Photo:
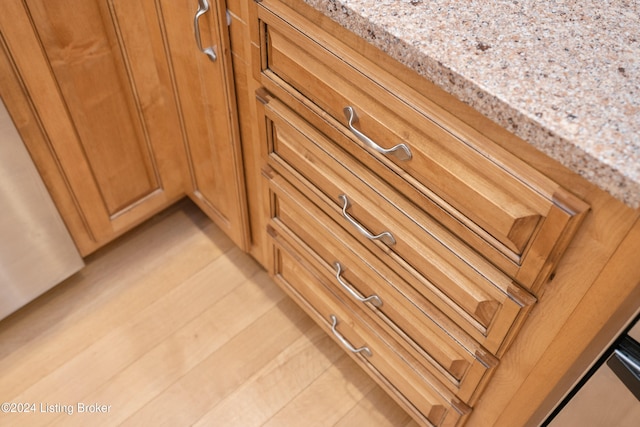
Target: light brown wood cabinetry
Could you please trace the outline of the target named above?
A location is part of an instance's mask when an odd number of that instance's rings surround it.
[[[414,416],[425,424],[431,423],[441,426],[454,426],[469,413],[469,409],[435,379],[409,354],[400,348],[396,348],[393,339],[381,330],[373,330],[358,319],[358,309],[348,301],[342,301],[325,286],[319,272],[298,255],[306,253],[304,249],[288,248],[286,240],[280,241],[275,234],[273,277],[318,323],[354,354],[363,354],[367,356],[355,358],[359,364],[372,373],[377,381],[389,390],[394,392],[399,400],[406,398],[417,406]]]
[[[82,253],[86,254],[178,199],[183,193],[184,154],[181,145],[175,143],[181,139],[161,29],[153,2],[103,1],[45,1],[33,0],[24,3],[15,1],[4,2],[1,23],[4,46],[42,128],[48,147],[25,140],[32,152],[50,150],[73,201],[75,211],[68,214],[80,218],[81,227],[68,226]]]
[[[232,82],[230,78],[229,41],[225,31],[224,7],[214,1],[199,20],[201,41],[215,46],[219,57],[215,63],[197,49],[194,34],[194,17],[199,5],[197,0],[180,2],[105,0],[83,1],[6,1],[0,21],[6,70],[12,70],[2,83],[3,97],[11,97],[9,108],[61,211],[69,229],[81,252],[86,255],[188,193],[239,246],[246,248],[248,239],[244,191]]]
[[[383,330],[392,335],[397,333],[404,338],[397,343],[416,360],[424,359],[430,361],[421,365],[464,401],[472,400],[498,361],[460,327],[441,313],[430,301],[392,270],[376,262],[375,256],[366,251],[333,221],[325,217],[324,213],[281,176],[275,174],[270,181],[274,209],[271,233],[296,242],[302,253],[309,256],[310,262],[320,265],[326,277],[327,286],[343,298],[357,305],[378,330]]]
[[[80,250],[86,255],[187,193],[239,245],[267,267],[274,278],[388,393],[423,425],[512,426],[537,425],[640,304],[639,212],[622,204],[299,0],[208,0],[209,9],[197,19],[202,47],[212,47],[218,58],[213,61],[195,45],[195,15],[203,0],[104,0],[78,1],[6,0],[0,18],[0,92]],[[230,8],[231,28],[226,29],[225,7]]]
[[[269,128],[267,133],[272,136],[269,146],[269,163],[283,176],[310,195],[316,193],[326,215],[331,216],[372,252],[409,280],[421,280],[416,286],[450,317],[455,319],[489,351],[498,352],[513,324],[524,315],[534,300],[510,278],[456,240],[451,238],[446,230],[414,206],[395,194],[394,189],[337,148],[320,133],[300,119],[290,110],[274,99],[265,107]],[[376,241],[364,237],[355,223],[364,225],[374,234],[385,233],[392,242]]]
[[[576,361],[578,354],[568,342],[559,344],[555,334],[597,277],[598,272],[637,218],[637,213],[615,202],[610,197],[588,185],[524,143],[434,87],[301,2],[294,0],[262,0],[255,8],[258,25],[254,35],[254,76],[264,88],[257,91],[258,121],[262,129],[263,174],[269,192],[264,209],[269,218],[270,258],[267,265],[274,278],[419,422],[428,425],[522,425],[533,419],[533,408],[561,381],[565,372],[535,370],[553,342],[567,352],[566,358]],[[611,215],[624,218],[600,254],[592,237],[594,224]],[[577,272],[573,263],[580,257],[598,259],[583,272]],[[637,293],[638,284],[628,280],[622,286],[623,292]],[[399,370],[384,370],[377,353]],[[541,372],[551,376],[554,385],[542,384]],[[529,395],[520,392],[519,387],[528,388]]]
[[[181,121],[189,164],[190,177],[188,190],[191,197],[232,239],[240,248],[247,249],[249,245],[243,166],[241,155],[230,47],[225,1],[208,0],[208,10],[203,7],[198,8],[199,2],[195,0],[164,0],[159,2],[167,39],[170,63],[174,74],[176,95],[179,106]],[[216,56],[215,61],[197,48],[194,34],[197,29],[203,48],[211,48]],[[196,10],[202,10],[202,15],[195,19]],[[198,29],[194,28],[194,22],[198,22]]]

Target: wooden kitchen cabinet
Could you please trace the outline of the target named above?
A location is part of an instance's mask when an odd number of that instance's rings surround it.
[[[326,322],[327,313],[355,304],[353,311],[358,314],[366,300],[363,295],[379,295],[387,287],[397,288],[399,296],[375,307],[374,316],[348,322],[386,337],[377,352],[396,354],[417,373],[424,369],[436,375],[434,379],[378,369],[376,351],[367,356],[341,341],[357,361],[384,385],[392,396],[426,425],[462,425],[482,396],[483,388],[526,320],[539,292],[588,212],[588,205],[548,178],[412,90],[353,51],[278,0],[263,0],[258,7],[261,52],[260,79],[265,88],[257,94],[264,125],[263,155],[272,196],[268,199],[269,231],[274,245],[269,270],[309,312],[319,311]],[[284,260],[293,258],[315,260],[321,265],[352,265],[355,259],[367,260],[359,278],[351,274],[350,296],[318,308],[308,294],[309,281],[286,273]],[[432,307],[415,316],[428,318],[480,360],[486,370],[471,375],[470,362],[458,372],[438,354],[437,346],[426,344],[420,330],[395,319],[391,328],[376,321],[391,311],[408,312],[417,305]],[[399,277],[366,280],[384,265]],[[340,236],[340,228],[348,234],[320,244],[315,234]],[[402,385],[408,380],[425,386],[418,394]],[[298,212],[300,207],[313,205],[320,208],[306,215]],[[344,288],[341,270],[329,282]],[[350,257],[338,258],[344,247],[352,248]],[[300,260],[297,269],[313,269]],[[439,403],[434,406],[430,395],[439,395]],[[306,216],[314,218],[320,225],[305,221]]]
[[[82,254],[86,255],[188,193],[240,247],[246,248],[248,239],[241,163],[232,83],[230,79],[229,51],[223,4],[216,1],[198,21],[202,41],[214,46],[219,58],[214,63],[195,46],[194,16],[199,6],[199,1],[172,2],[109,0],[79,1],[52,1],[5,2],[0,24],[5,62],[2,67],[11,72],[2,78],[2,96],[13,99],[9,108]]]
[[[67,220],[68,227],[81,252],[85,255],[172,203],[184,194],[184,153],[170,75],[165,53],[162,33],[153,2],[105,1],[48,1],[32,0],[27,2],[10,1],[3,3],[3,13],[0,19],[4,48],[41,129],[44,141],[36,142],[27,138],[25,142],[32,152],[49,153],[58,171],[42,171],[43,176],[59,174],[66,188],[51,193],[68,191],[73,204],[70,212],[60,203],[63,217],[76,217],[79,221]],[[19,89],[3,86],[3,93]]]
[[[269,250],[267,267],[275,280],[351,354],[353,358],[421,424],[429,425],[525,425],[538,421],[585,359],[581,352],[594,352],[598,342],[638,308],[638,268],[623,274],[612,293],[606,293],[606,263],[633,228],[638,229],[638,213],[615,200],[442,91],[299,0],[261,0],[248,15],[258,23],[252,32],[254,77],[264,87],[257,91],[257,121],[263,138],[260,148],[269,196],[264,198]],[[428,320],[463,346],[443,357],[444,345],[432,345],[435,336],[425,336]],[[384,368],[377,353],[399,370],[405,362],[414,368],[413,375]],[[347,318],[339,334],[333,315],[337,311]],[[633,252],[627,252],[616,261],[633,266]],[[595,294],[607,301],[593,313]],[[486,370],[469,369],[480,360]],[[422,392],[406,385],[422,383]],[[414,328],[422,315],[425,328]],[[336,298],[318,297],[328,291]],[[383,295],[385,302],[372,303]]]
[[[166,33],[170,64],[174,75],[176,96],[179,107],[181,123],[189,165],[190,179],[188,183],[188,191],[191,197],[208,216],[230,236],[235,244],[246,250],[249,245],[248,221],[247,216],[244,173],[240,141],[229,37],[227,27],[226,4],[221,0],[162,0],[159,7]],[[215,60],[200,50],[196,42],[196,34],[200,37],[202,49],[210,48],[215,55]],[[199,18],[194,17],[199,10]]]

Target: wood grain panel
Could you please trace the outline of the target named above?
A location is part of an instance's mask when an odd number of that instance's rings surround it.
[[[112,215],[158,188],[159,182],[146,141],[144,129],[141,125],[135,102],[131,97],[131,83],[121,56],[122,39],[118,37],[119,24],[103,2],[77,0],[71,1],[51,1],[29,0],[27,4],[59,87],[65,100],[68,111],[72,118],[108,210]]]
[[[32,134],[22,136],[32,153],[42,152],[34,157],[43,176],[62,176],[48,183],[58,204],[69,217],[68,223],[81,220],[85,229],[75,226],[70,228],[84,256],[175,201],[183,195],[187,166],[161,29],[154,1],[132,2],[100,0],[67,2],[34,0],[27,2],[12,0],[4,3],[0,24],[10,57],[22,89],[22,103],[30,103],[49,147],[41,146]],[[76,212],[66,207],[65,191],[70,192]],[[55,161],[46,161],[47,148]],[[59,186],[62,179],[66,188]]]

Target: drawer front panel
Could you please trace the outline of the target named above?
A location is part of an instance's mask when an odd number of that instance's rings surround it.
[[[377,260],[343,230],[281,177],[276,175],[270,182],[274,208],[272,226],[277,231],[294,236],[307,253],[313,253],[324,274],[326,282],[334,292],[362,307],[372,323],[394,335],[402,346],[419,360],[424,360],[424,366],[463,400],[471,405],[497,364],[497,360],[421,295],[412,288],[391,270]],[[366,303],[360,300],[370,298]],[[339,270],[335,262],[340,264]]]
[[[587,207],[526,164],[460,124],[465,131],[459,132],[437,122],[407,101],[388,92],[384,87],[393,85],[370,78],[366,72],[345,62],[343,52],[338,55],[315,41],[305,29],[305,35],[263,7],[258,8],[264,24],[263,83],[269,88],[279,86],[311,100],[311,108],[329,117],[347,137],[337,141],[358,158],[371,157],[365,163],[385,178],[395,175],[395,179],[404,179],[429,202],[424,207],[453,231],[472,244],[479,239],[491,246],[503,259],[501,264],[513,263],[510,273],[527,287],[537,287],[550,270],[550,263],[556,262],[557,254],[567,243],[566,233],[572,233]],[[385,149],[406,145],[412,158],[400,159],[405,150],[396,150],[391,154],[380,154],[372,149],[367,139]],[[267,1],[266,6],[278,9],[278,13],[287,15],[286,7],[279,9],[276,2]],[[345,112],[345,107],[351,107],[357,118]]]
[[[433,426],[459,426],[470,411],[468,406],[462,403],[427,372],[409,355],[401,349],[393,348],[393,340],[379,331],[375,332],[369,328],[349,305],[344,303],[323,284],[322,275],[310,264],[290,247],[281,237],[276,235],[274,241],[272,275],[278,284],[291,296],[342,346],[346,348],[358,363],[374,374],[374,378],[383,379],[382,384],[393,383],[392,395],[399,394],[400,400],[406,400]],[[353,350],[362,350],[354,354]]]
[[[491,352],[498,352],[506,338],[534,300],[502,273],[450,235],[436,223],[396,195],[394,191],[351,158],[276,100],[264,107],[269,121],[271,138],[269,163],[288,179],[313,192],[323,201],[317,204],[339,224],[392,268],[420,276],[427,287],[418,289],[450,316],[453,311],[457,318],[464,319],[461,324],[472,336],[481,338],[480,343]],[[355,221],[373,234],[388,232],[393,236],[394,244],[381,243],[364,237],[351,221]],[[344,199],[339,198],[344,193],[349,199],[348,218],[345,218]],[[410,218],[419,218],[418,223]]]

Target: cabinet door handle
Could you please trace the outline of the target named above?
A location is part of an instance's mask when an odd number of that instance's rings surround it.
[[[349,201],[346,195],[342,194],[338,198],[343,202],[342,213],[343,217],[350,223],[363,235],[370,240],[379,240],[386,244],[390,246],[395,244],[396,240],[390,232],[386,231],[381,233],[377,235],[372,234],[364,227],[353,218],[346,212],[347,209],[350,205]]]
[[[338,319],[335,315],[331,314],[330,317],[332,324],[331,328],[333,333],[338,339],[350,352],[355,353],[362,353],[368,357],[372,357],[372,353],[369,348],[365,346],[358,348],[353,347],[337,330]]]
[[[374,306],[378,307],[382,306],[382,302],[379,296],[374,294],[368,297],[364,298],[362,297],[345,282],[344,281],[341,276],[342,272],[342,265],[337,261],[333,264],[336,271],[336,278],[339,284],[354,298],[362,303],[371,302]]]
[[[412,154],[408,146],[403,143],[395,146],[389,149],[386,149],[380,146],[366,135],[354,127],[353,124],[357,122],[358,118],[354,108],[350,106],[346,106],[343,111],[348,121],[348,127],[361,142],[379,153],[389,156],[395,156],[398,160],[403,161],[409,160],[412,158]]]
[[[198,0],[198,9],[195,15],[194,20],[194,30],[195,38],[197,46],[200,51],[208,56],[211,61],[216,61],[217,56],[214,50],[215,46],[211,46],[203,49],[202,45],[199,26],[199,18],[206,13],[209,9],[209,4],[207,0]]]

